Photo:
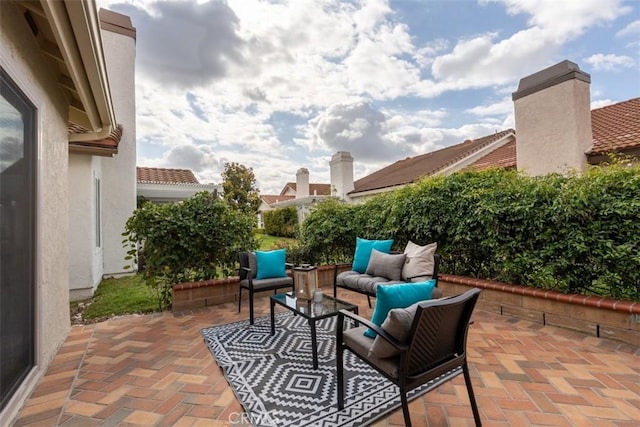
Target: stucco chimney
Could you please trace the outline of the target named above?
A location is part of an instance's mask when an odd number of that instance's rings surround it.
[[[515,112],[517,163],[518,169],[532,176],[539,176],[554,172],[565,174],[573,170],[581,173],[587,164],[586,152],[592,145],[591,113],[590,102],[590,75],[580,70],[577,64],[566,60],[522,79],[521,78],[517,91],[512,94]]]
[[[300,168],[296,173],[296,198],[303,198],[309,196],[309,173],[308,169],[304,168]]]
[[[344,151],[340,151],[333,155],[330,164],[331,195],[339,198],[343,200],[348,200],[349,198],[347,194],[354,189],[353,170],[353,158],[349,152]]]

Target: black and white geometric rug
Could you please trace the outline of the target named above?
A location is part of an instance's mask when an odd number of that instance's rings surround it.
[[[348,351],[345,351],[345,408],[340,412],[337,407],[335,353],[335,316],[317,322],[318,370],[313,370],[310,331],[308,323],[305,319],[290,312],[276,314],[276,335],[270,336],[270,322],[268,317],[256,319],[254,326],[245,321],[202,329],[202,335],[253,425],[257,427],[292,426],[365,426],[384,416],[401,405],[398,388]],[[409,394],[410,400],[436,387],[439,383],[429,383]]]

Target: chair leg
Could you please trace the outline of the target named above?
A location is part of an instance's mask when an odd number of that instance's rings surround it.
[[[481,427],[481,421],[480,416],[475,397],[472,386],[468,365],[467,365],[466,360],[463,366],[463,372],[468,393],[475,421],[477,427]]]
[[[243,288],[240,285],[239,289],[238,302],[238,313],[240,313],[241,309],[242,291]]]
[[[407,427],[411,427],[412,426],[409,412],[407,395],[406,391],[401,388],[400,391],[401,402],[403,413],[405,426]]]
[[[249,293],[250,302],[249,300],[250,308],[250,325],[253,325],[254,323],[254,294],[252,290],[250,288]]]
[[[336,347],[337,351],[336,358],[337,380],[337,391],[338,409],[340,410],[344,409],[344,378],[343,355],[343,349],[341,345],[337,343]]]
[[[372,308],[371,298],[372,297],[368,296],[367,297],[369,308]]]

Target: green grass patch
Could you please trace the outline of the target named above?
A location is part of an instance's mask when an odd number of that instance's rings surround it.
[[[259,250],[269,250],[279,248],[279,243],[285,243],[290,244],[294,243],[297,239],[280,237],[262,234],[256,234],[256,237],[259,243]]]
[[[144,282],[142,275],[134,275],[125,277],[104,279],[98,287],[94,295],[90,300],[82,302],[82,304],[75,304],[76,306],[83,305],[85,306],[82,316],[84,321],[89,322],[102,320],[110,317],[127,314],[146,313],[158,311],[158,303],[151,290]]]

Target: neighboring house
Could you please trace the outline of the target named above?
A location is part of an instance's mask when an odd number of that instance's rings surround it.
[[[257,220],[259,229],[264,227],[264,212],[286,207],[293,206],[296,208],[299,223],[304,220],[313,206],[323,200],[327,198],[331,197],[331,188],[330,184],[309,183],[309,171],[305,168],[300,168],[296,174],[296,182],[287,182],[284,186],[279,195],[260,195],[261,202],[258,209]]]
[[[221,195],[222,191],[221,185],[211,184],[201,184],[197,179],[191,170],[185,169],[138,167],[136,169],[137,193],[137,197],[142,200],[157,203],[174,203],[182,201],[193,196],[199,192],[205,191]]]
[[[73,278],[83,276],[83,286],[91,286],[94,279],[122,267],[124,256],[119,259],[122,219],[130,214],[135,204],[135,127],[133,65],[135,50],[135,31],[127,17],[106,12],[99,17],[94,1],[63,0],[59,1],[0,1],[0,8],[0,385],[0,425],[10,425],[67,335],[70,327],[69,308],[70,284]]]
[[[517,130],[509,129],[422,155],[403,159],[353,182],[353,160],[348,153],[338,152],[331,160],[331,181],[333,188],[341,188],[338,197],[352,203],[359,203],[374,195],[397,189],[415,182],[426,176],[449,174],[471,167],[481,169],[492,167],[515,168],[531,175],[544,175],[552,172],[565,173],[572,171],[581,172],[588,164],[597,164],[607,160],[610,153],[626,155],[636,159],[640,158],[640,97],[597,109],[591,110],[589,90],[590,76],[568,60],[522,79],[517,90],[513,95]]]

